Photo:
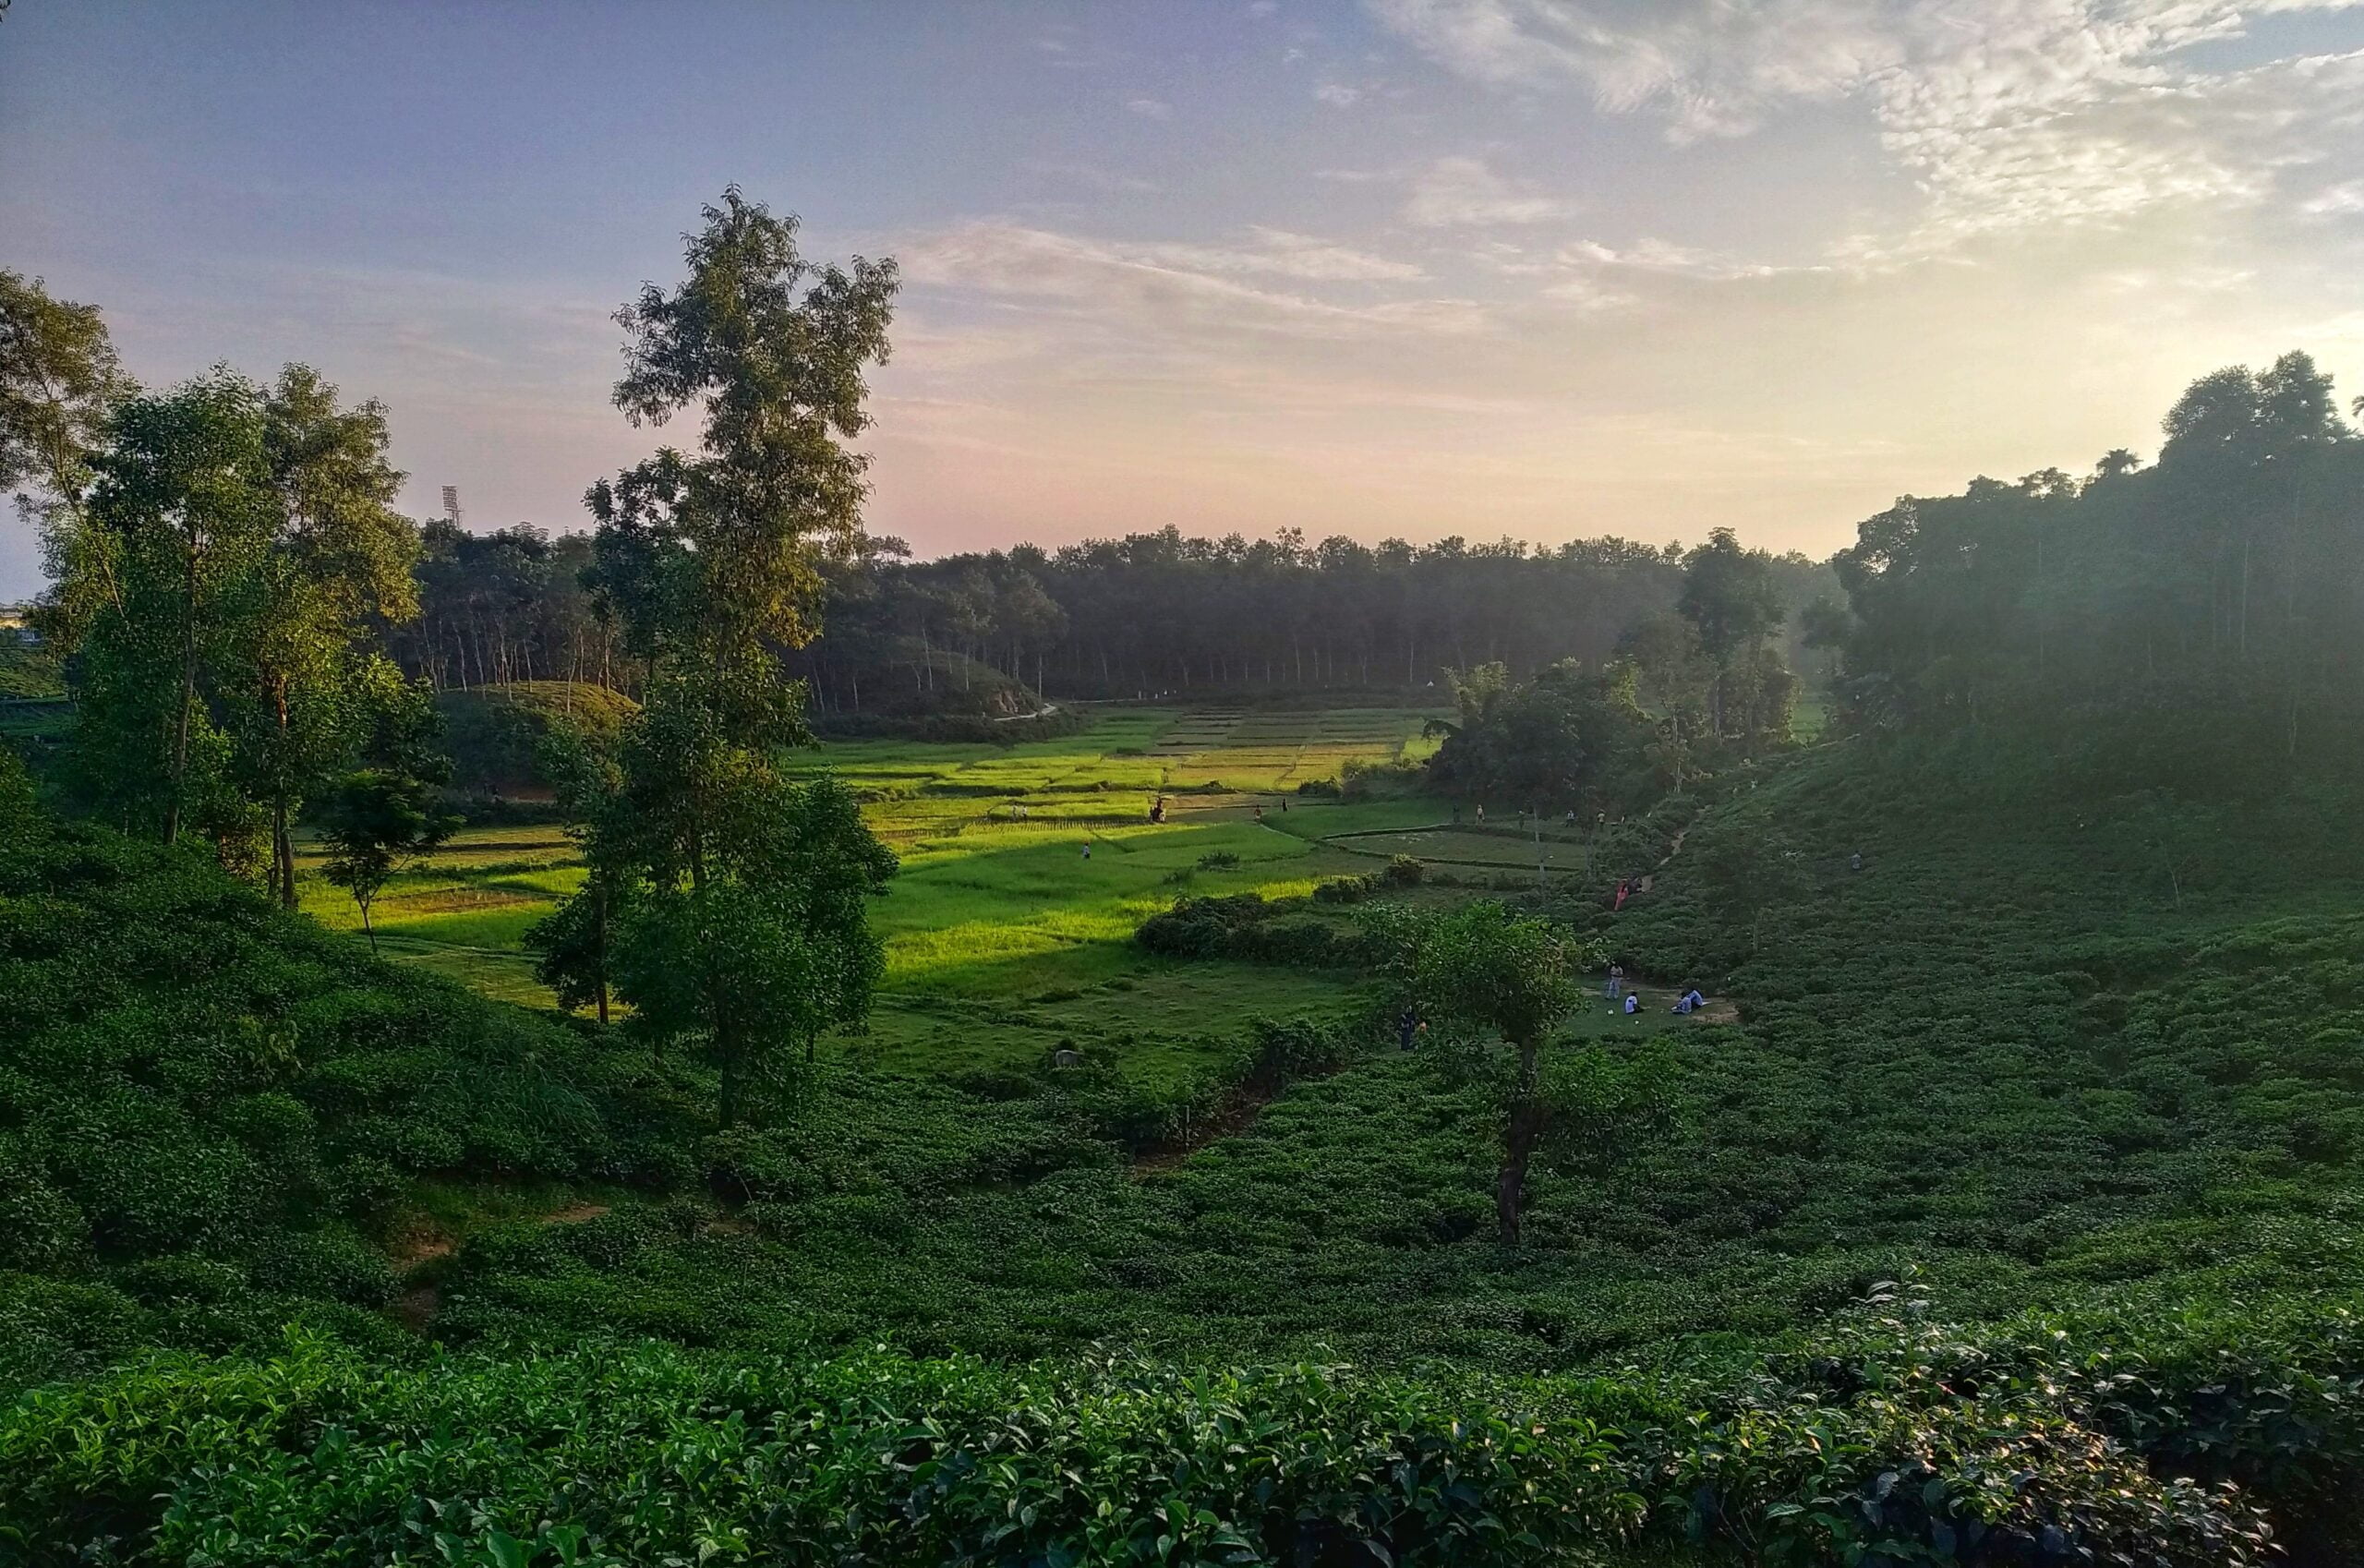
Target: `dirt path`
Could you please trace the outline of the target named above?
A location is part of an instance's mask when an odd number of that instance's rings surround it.
[[[389,1310],[413,1332],[425,1335],[440,1306],[440,1281],[431,1278],[410,1278],[457,1251],[457,1244],[452,1238],[430,1230],[408,1236],[399,1244],[392,1260],[409,1281],[397,1296]],[[610,1212],[610,1204],[579,1201],[537,1217],[534,1223],[544,1225],[581,1224]]]
[[[1254,1125],[1263,1111],[1287,1085],[1270,1090],[1242,1089],[1218,1114],[1190,1127],[1183,1140],[1135,1156],[1128,1174],[1137,1180],[1177,1168],[1196,1152],[1218,1140],[1236,1135]]]

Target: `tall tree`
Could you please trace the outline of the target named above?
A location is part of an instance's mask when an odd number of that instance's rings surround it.
[[[98,308],[54,298],[41,281],[0,268],[0,490],[18,489],[19,509],[42,536],[52,579],[74,584],[73,596],[54,596],[44,607],[44,633],[53,643],[70,647],[101,602],[121,603],[111,538],[92,526],[87,501],[96,478],[95,454],[104,440],[112,409],[136,389],[121,368]]]
[[[216,673],[244,664],[255,620],[270,603],[263,581],[278,513],[266,455],[263,392],[245,379],[219,368],[167,392],[131,398],[111,416],[89,509],[99,539],[52,592],[53,604],[97,604],[86,638],[80,684],[84,710],[86,770],[95,793],[174,843],[192,813],[204,809],[219,838],[227,840],[235,788],[229,778],[229,743],[210,701]]]
[[[592,489],[586,501],[599,525],[597,579],[620,614],[635,651],[695,677],[712,702],[753,704],[734,718],[752,734],[779,723],[776,650],[801,646],[814,636],[819,560],[858,553],[866,458],[847,444],[867,428],[865,367],[885,359],[896,277],[893,261],[855,259],[849,269],[808,263],[795,246],[796,221],[746,201],[734,186],[685,242],[689,278],[670,294],[652,283],[616,318],[632,336],[614,401],[631,422],[662,425],[692,406],[703,411],[701,451],[692,456],[669,448]]]
[[[1731,529],[1720,527],[1710,532],[1709,540],[1685,556],[1683,583],[1675,608],[1695,628],[1702,646],[1719,672],[1711,694],[1711,722],[1719,737],[1724,732],[1729,684],[1744,657],[1782,624],[1786,612],[1772,559],[1766,552],[1743,549]]]
[[[884,357],[896,275],[891,261],[816,266],[797,251],[794,219],[776,217],[732,187],[686,240],[687,279],[670,293],[651,283],[617,318],[631,336],[615,401],[633,423],[662,423],[694,406],[704,421],[696,453],[668,449],[588,492],[597,527],[592,579],[648,674],[645,706],[626,725],[612,801],[596,814],[589,849],[599,892],[615,902],[609,963],[640,1026],[664,1039],[693,1032],[721,1067],[723,1120],[742,1115],[745,1085],[778,1063],[781,1045],[861,1017],[879,970],[875,942],[861,917],[861,897],[880,886],[894,865],[839,790],[789,782],[775,761],[778,748],[806,742],[803,686],[786,676],[781,658],[815,634],[823,564],[861,555],[864,459],[847,443],[867,428],[865,368]]]
[[[271,849],[270,884],[287,908],[296,904],[291,822],[308,792],[323,785],[345,764],[366,715],[344,713],[360,649],[385,627],[416,615],[417,529],[391,505],[404,476],[386,461],[389,435],[383,405],[374,402],[341,408],[336,389],[308,366],[289,365],[263,404],[265,459],[280,513],[257,585],[262,597],[253,608],[251,679],[243,694],[239,762],[247,790],[270,811]]]

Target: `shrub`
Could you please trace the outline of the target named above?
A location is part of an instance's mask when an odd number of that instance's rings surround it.
[[[1376,874],[1327,879],[1316,885],[1311,896],[1318,902],[1346,905],[1361,902],[1373,895],[1379,889],[1380,882]]]

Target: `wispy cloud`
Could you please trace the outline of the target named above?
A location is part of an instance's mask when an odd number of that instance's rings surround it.
[[[1251,332],[1332,335],[1370,332],[1466,332],[1484,325],[1484,311],[1466,300],[1419,299],[1342,302],[1309,293],[1241,281],[1259,276],[1310,284],[1364,284],[1417,281],[1424,275],[1417,267],[1304,235],[1269,229],[1251,230],[1245,244],[1230,247],[1175,242],[1123,242],[1084,237],[1004,222],[983,221],[916,237],[898,249],[908,274],[919,283],[995,296],[1055,301],[1069,308],[1116,315],[1141,332]]]
[[[1572,201],[1526,189],[1494,173],[1482,159],[1464,155],[1438,158],[1413,175],[1402,214],[1407,223],[1423,227],[1486,227],[1538,223],[1563,217],[1574,211]]]
[[[1128,100],[1124,106],[1129,111],[1147,118],[1161,121],[1170,120],[1174,112],[1171,104],[1153,97],[1143,96]]]
[[[1314,97],[1320,102],[1340,108],[1351,107],[1361,100],[1364,94],[1360,89],[1338,83],[1325,83],[1314,89]]]
[[[2323,188],[2299,205],[2301,212],[2311,217],[2341,216],[2364,212],[2364,180],[2350,180]]]
[[[1660,115],[1674,141],[1749,134],[1791,105],[1860,99],[1874,109],[1884,151],[1924,191],[1924,211],[1905,232],[1853,236],[1839,254],[1861,263],[1912,258],[1982,236],[2063,223],[2109,223],[2167,205],[2257,204],[2274,192],[2279,172],[2312,161],[2364,117],[2364,55],[2295,56],[2237,70],[2207,70],[2192,62],[2192,45],[2233,37],[2264,12],[2355,10],[2359,0],[1999,0],[1971,7],[1957,0],[1659,0],[1638,6],[1580,0],[1366,0],[1378,18],[1443,65],[1486,83],[1534,87],[1567,80],[1585,86],[1603,111]]]
[[[1028,172],[1103,193],[1154,193],[1161,188],[1155,182],[1089,163],[1077,161],[1027,160],[1020,165]]]
[[[1560,264],[1598,269],[1612,269],[1715,281],[1769,277],[1792,269],[1764,262],[1746,260],[1716,251],[1676,244],[1660,238],[1646,236],[1622,249],[1586,239],[1560,248],[1555,259]]]

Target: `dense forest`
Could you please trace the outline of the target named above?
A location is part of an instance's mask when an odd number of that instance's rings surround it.
[[[2204,375],[2167,415],[2161,455],[1898,501],[1827,564],[1759,551],[1708,519],[1691,548],[1128,537],[917,561],[865,531],[867,384],[894,323],[895,263],[811,259],[795,224],[731,188],[684,239],[682,280],[626,302],[617,412],[678,442],[589,486],[590,534],[419,526],[398,513],[388,410],[300,366],[142,387],[118,364],[99,310],[0,271],[0,479],[21,489],[52,570],[30,658],[62,694],[0,719],[0,1562],[1297,1564],[2346,1564],[2364,1558],[2364,864],[2353,650],[2364,637],[2364,445],[2306,356]],[[531,771],[549,798],[523,820],[483,800]],[[911,728],[827,739],[855,715]]]
[[[1514,539],[1476,547],[1453,537],[1425,546],[1332,537],[1309,547],[1297,529],[1266,540],[1188,537],[1173,529],[1048,549],[1030,546],[912,562],[899,541],[864,539],[851,559],[820,564],[824,586],[818,639],[783,656],[807,685],[816,715],[968,710],[1019,685],[1052,700],[1182,694],[1429,687],[1444,669],[1497,662],[1523,674],[1568,657],[1594,664],[1610,657],[1634,627],[1674,608],[1691,551],[1603,537],[1542,549]],[[424,527],[419,617],[398,630],[392,645],[407,670],[440,688],[545,679],[589,681],[635,694],[642,671],[621,657],[614,628],[584,582],[593,564],[590,537],[520,525],[477,536],[438,519]],[[1839,585],[1827,565],[1792,555],[1767,559],[1789,627],[1803,627],[1807,608],[1838,599]],[[1795,636],[1785,650],[1793,665],[1817,659]]]
[[[1844,649],[1847,695],[1865,723],[1945,726],[2063,715],[2212,712],[2212,724],[2290,758],[2308,746],[2346,747],[2358,713],[2357,650],[2364,647],[2364,445],[2344,420],[2330,380],[2304,353],[2290,353],[2260,373],[2236,367],[2197,380],[2166,415],[2159,462],[2145,469],[2129,452],[2112,452],[2082,480],[2050,469],[2009,484],[1981,478],[1958,496],[1905,500],[1861,525],[1859,542],[1835,558],[1852,613],[1847,625],[1822,630]]]

